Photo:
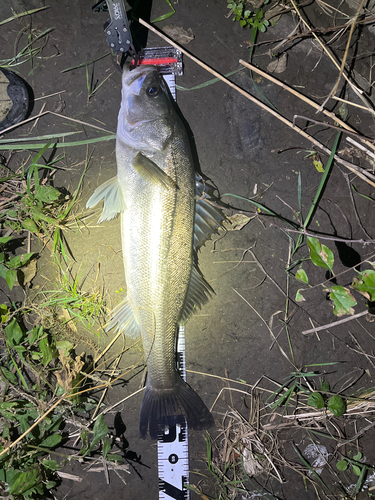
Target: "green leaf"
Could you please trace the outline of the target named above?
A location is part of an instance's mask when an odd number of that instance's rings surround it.
[[[39,185],[35,190],[35,196],[38,200],[43,202],[46,203],[50,203],[57,200],[60,197],[61,193],[55,188],[51,186]]]
[[[336,315],[339,317],[348,314],[353,315],[355,311],[353,308],[357,303],[353,296],[350,292],[349,289],[341,286],[332,286],[330,290],[329,297],[333,301],[334,313]]]
[[[352,466],[354,474],[356,474],[358,476],[362,475],[361,474],[361,468],[356,465],[352,464]]]
[[[13,478],[11,484],[9,484],[9,493],[12,495],[21,495],[28,490],[36,485],[39,480],[38,474],[38,470],[36,467],[30,470],[18,472]]]
[[[43,329],[42,325],[38,326],[34,326],[31,332],[29,336],[29,344],[31,345],[43,335]]]
[[[57,482],[55,481],[49,480],[46,484],[45,486],[47,490],[54,488],[57,484]]]
[[[358,461],[362,459],[362,455],[363,456],[361,452],[358,452],[354,457],[353,455],[353,459]]]
[[[329,383],[323,380],[322,382],[321,389],[324,392],[328,392],[330,388]]]
[[[59,434],[51,434],[53,435],[49,436],[41,442],[39,446],[42,447],[48,448],[52,448],[56,446],[61,442],[62,438],[63,437]]]
[[[70,342],[65,340],[66,341],[60,340],[62,341],[56,341],[56,349],[59,350],[63,350],[66,355],[73,349],[74,345]]]
[[[336,466],[338,470],[343,471],[347,470],[348,466],[348,462],[344,459],[337,462]]]
[[[21,267],[27,263],[31,258],[34,254],[33,252],[31,253],[22,254],[17,256],[16,256],[10,260],[7,264],[9,268],[14,269]]]
[[[122,457],[118,455],[114,454],[108,454],[106,458],[107,458],[108,461],[118,462],[119,463],[123,463],[124,461]]]
[[[44,366],[47,366],[54,356],[54,353],[51,347],[48,343],[48,339],[44,338],[39,341],[39,348],[41,352],[43,355],[43,361],[42,361]]]
[[[324,245],[321,245],[318,239],[313,237],[307,237],[307,241],[310,251],[310,257],[315,266],[326,268],[332,272],[334,271],[332,269],[334,260],[334,256],[332,252],[329,248]]]
[[[375,270],[366,270],[358,273],[358,277],[353,279],[352,287],[359,292],[369,300],[371,301],[375,301]]]
[[[9,269],[8,268],[5,278],[7,283],[10,290],[11,292],[12,290],[17,278],[17,273],[15,270]]]
[[[296,296],[295,299],[296,302],[300,302],[305,301],[305,299],[301,293],[300,294],[300,290],[297,290]]]
[[[7,274],[8,269],[4,264],[0,264],[0,277],[4,278],[5,280],[6,276],[6,272]]]
[[[89,448],[86,453],[90,453],[94,446],[102,439],[108,434],[108,428],[103,415],[99,415],[98,419],[95,422],[93,430],[94,435],[93,438],[92,442]]]
[[[318,392],[314,392],[310,394],[308,399],[307,404],[318,409],[320,409],[324,407],[324,399],[322,395]]]
[[[338,395],[334,395],[329,399],[328,404],[328,408],[336,417],[340,417],[341,416],[345,413],[346,409],[346,405],[344,400],[339,396]]]
[[[111,444],[108,438],[106,436],[103,440],[103,445],[102,454],[104,459],[106,459],[109,452],[110,452],[111,448]]]
[[[246,25],[246,21],[245,20],[241,20],[240,22],[240,26],[243,27]]]
[[[0,237],[0,245],[4,245],[5,244],[12,239],[13,236],[9,236],[7,237]]]
[[[10,323],[6,326],[4,330],[6,334],[8,342],[12,347],[19,344],[21,342],[24,335],[22,330],[19,324],[16,319],[17,318],[13,318]]]
[[[296,279],[306,284],[310,284],[309,283],[308,277],[306,273],[303,269],[299,269],[295,275]]]
[[[7,380],[12,384],[16,384],[17,382],[17,376],[11,371],[4,367],[1,368],[2,373],[6,379]]]
[[[32,219],[28,218],[22,221],[22,225],[24,229],[33,233],[38,233],[39,231],[38,227]]]

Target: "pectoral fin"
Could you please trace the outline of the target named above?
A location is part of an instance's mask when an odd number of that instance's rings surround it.
[[[143,179],[153,184],[162,184],[164,188],[171,189],[176,189],[176,185],[174,181],[155,163],[150,159],[141,153],[139,151],[134,157],[132,161],[132,165],[135,170]]]
[[[97,188],[87,202],[86,207],[88,208],[92,208],[104,198],[104,202],[103,211],[98,221],[98,223],[112,219],[125,209],[125,204],[121,190],[116,176],[102,184],[101,186]]]

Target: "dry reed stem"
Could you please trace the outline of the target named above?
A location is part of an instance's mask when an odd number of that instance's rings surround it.
[[[238,62],[242,65],[253,71],[291,93],[311,106],[319,111],[320,106],[312,100],[306,97],[299,92],[277,79],[253,65],[241,59]],[[339,118],[333,113],[323,108],[321,112],[336,122],[342,127],[349,131],[358,135],[355,130],[346,123]],[[375,144],[372,143],[365,139],[361,138],[360,140],[370,147],[375,151]]]
[[[42,112],[35,116],[29,118],[21,122],[11,126],[1,131],[1,135],[2,135],[6,132],[23,125],[29,122],[37,119],[48,114],[52,114],[52,115],[60,117],[66,120],[72,121],[98,130],[106,132],[110,134],[114,134],[114,132],[105,129],[83,121],[66,116],[62,114],[47,110]]]
[[[338,321],[334,322],[318,327],[308,330],[303,331],[302,334],[305,335],[334,327],[335,326],[342,324],[357,318],[364,316],[368,314],[368,310],[366,310],[346,318],[342,319]]]
[[[365,0],[361,0],[361,3],[354,17],[351,21],[351,26],[344,55],[340,69],[339,75],[335,84],[329,95],[324,102],[321,107],[322,109],[331,97],[336,94],[339,85],[345,66],[352,37],[355,26],[360,12],[364,4]]]
[[[368,111],[374,115],[375,111],[369,107],[368,103],[363,96],[363,91],[356,87],[353,83],[347,76],[344,71],[343,75],[353,90],[360,98],[365,105]],[[317,35],[312,31],[314,37],[331,60],[340,71],[340,66],[325,45],[321,41]],[[298,15],[307,28],[311,31],[311,29],[307,22],[304,20],[295,3],[294,0],[291,0],[291,4],[292,3]],[[323,106],[321,105],[321,109],[316,112],[320,112]]]
[[[287,125],[324,152],[329,156],[332,152],[318,141],[288,120],[258,100],[238,86],[191,54],[168,37],[154,28],[154,27],[140,18],[139,22],[146,27],[159,36],[168,43],[175,47],[203,68],[237,91],[245,97],[265,110]],[[375,182],[374,182],[367,178],[367,173],[364,169],[344,160],[337,155],[335,155],[334,159],[341,164],[353,172],[366,182],[375,187]]]

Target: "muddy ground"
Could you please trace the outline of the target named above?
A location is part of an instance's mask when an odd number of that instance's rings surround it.
[[[208,304],[190,320],[186,328],[186,354],[188,371],[188,381],[210,407],[227,382],[216,377],[225,377],[273,391],[293,372],[310,364],[339,363],[313,368],[324,376],[333,391],[348,394],[374,386],[373,343],[374,327],[363,317],[321,332],[303,335],[302,331],[338,320],[322,286],[304,291],[305,302],[293,302],[297,289],[304,286],[284,271],[292,261],[309,257],[306,244],[290,259],[291,227],[279,219],[258,212],[250,202],[229,196],[228,193],[257,201],[291,222],[307,215],[322,176],[307,155],[314,148],[309,141],[220,81],[197,90],[178,91],[177,103],[188,125],[197,161],[196,167],[211,183],[222,202],[248,214],[251,220],[241,231],[223,231],[205,246],[199,254],[200,269],[217,293]],[[94,14],[88,1],[13,0],[0,8],[0,20],[10,17],[12,13],[49,5],[47,10],[0,27],[1,58],[11,57],[19,31],[27,25],[38,31],[54,28],[40,57],[15,68],[33,89],[35,99],[62,91],[56,96],[34,101],[31,117],[44,108],[115,132],[120,100],[121,77],[108,55],[87,67],[94,87],[111,75],[88,101],[85,67],[62,73],[64,69],[97,59],[108,52],[102,28],[107,14]],[[115,175],[114,140],[65,149],[64,170],[56,172],[54,186],[73,192],[82,173],[86,156],[91,158],[75,213],[83,222],[64,232],[75,260],[70,261],[72,274],[83,276],[83,290],[103,289],[109,309],[125,295],[121,252],[119,219],[97,226],[98,209],[93,215],[84,208],[87,200],[97,186]],[[119,471],[127,485],[112,471],[107,485],[104,473],[88,472],[82,464],[72,463],[63,470],[82,477],[82,483],[65,479],[54,495],[56,499],[157,499],[158,487],[156,443],[139,438],[138,417],[142,396],[141,392],[106,415],[108,426],[124,438],[122,448],[131,474]],[[170,24],[192,30],[194,37],[186,49],[224,75],[239,68],[238,59],[248,60],[251,32],[232,21],[225,1],[180,0],[173,4],[176,14],[156,25],[161,30]],[[374,197],[374,187],[335,163],[309,227],[310,232],[353,240],[369,240],[374,236],[373,201],[358,194]],[[265,70],[275,54],[287,53],[287,68],[275,77],[321,104],[334,85],[339,72],[310,35],[287,43],[275,51],[276,42],[256,46],[252,62]],[[249,493],[238,493],[238,498],[277,498],[289,500],[319,498],[313,485],[302,476],[277,462],[282,482],[264,474],[246,483]],[[321,477],[329,484],[328,498],[343,498],[333,473],[337,459],[336,440],[306,434],[299,426],[279,431],[277,447],[289,463],[304,467],[292,443],[302,452],[312,440],[325,445],[331,457]],[[354,29],[347,62],[368,102],[372,103],[371,71],[375,40],[367,25]],[[189,432],[191,482],[209,498],[219,498],[220,492],[206,466],[206,440],[203,432]],[[291,120],[295,114],[329,122],[305,103],[264,78],[256,79],[259,90],[283,116]],[[42,116],[32,131],[29,123],[8,134],[8,138],[75,130],[82,132],[71,140],[98,137],[106,134],[53,115]],[[335,256],[334,273],[340,274],[374,254],[373,244],[327,242]],[[314,27],[325,28],[346,23],[345,18],[313,0],[303,7],[304,17]],[[105,405],[111,405],[138,390],[143,374],[139,368],[112,386],[105,397]],[[210,433],[215,437],[229,405],[234,405],[248,417],[250,399],[234,390],[213,407],[217,426]],[[299,18],[289,11],[257,38],[258,42],[281,40],[291,33]],[[359,108],[347,105],[345,121],[364,136],[373,137],[373,115]],[[184,56],[184,75],[176,80],[185,90],[209,80],[213,76]],[[328,148],[332,147],[338,131],[301,120],[297,123]],[[368,464],[375,465],[374,433],[371,429],[354,445],[347,446],[346,453],[361,449]],[[343,438],[353,435],[371,422],[362,418],[331,419]],[[138,7],[136,14],[151,21],[170,10],[167,3],[160,0]],[[353,150],[343,136],[338,147],[343,158],[371,170],[372,161]],[[233,75],[230,80],[260,99],[247,69]],[[139,43],[154,46],[166,45],[159,37],[137,26],[134,36]],[[305,261],[303,265],[313,286],[327,279],[326,271]],[[48,250],[40,261],[38,275],[55,281],[58,272],[48,262]],[[119,368],[131,367],[142,355],[140,347],[123,354]],[[344,33],[329,47],[341,62],[348,34]],[[340,84],[337,95],[357,104],[363,104],[348,85]],[[101,330],[100,338],[89,332],[84,333],[103,350],[112,338]],[[329,4],[352,16],[355,11],[352,6],[331,0]],[[353,271],[337,276],[336,285],[350,285]],[[346,485],[355,484],[358,478],[350,472],[341,478]],[[356,313],[366,309],[365,299],[357,294]],[[119,339],[106,358],[123,349],[123,339]],[[330,99],[326,108],[339,114],[338,102]],[[298,203],[298,176],[301,180],[302,215]],[[230,387],[250,391],[249,387],[231,382]],[[325,44],[333,37],[330,31],[321,37]],[[263,405],[269,394],[259,390]],[[320,152],[323,166],[329,157]],[[368,498],[368,489],[356,498]],[[89,346],[81,345],[81,349],[89,353]]]

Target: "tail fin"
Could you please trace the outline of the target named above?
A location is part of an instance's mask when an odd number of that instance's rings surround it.
[[[159,390],[154,390],[147,385],[141,408],[139,428],[142,438],[146,438],[149,429],[151,439],[156,439],[159,426],[167,424],[172,425],[178,423],[178,417],[182,415],[186,418],[187,424],[189,428],[196,430],[208,429],[214,425],[214,421],[213,417],[202,400],[194,390],[185,382],[179,378],[178,385],[172,390],[167,390],[163,392]]]

